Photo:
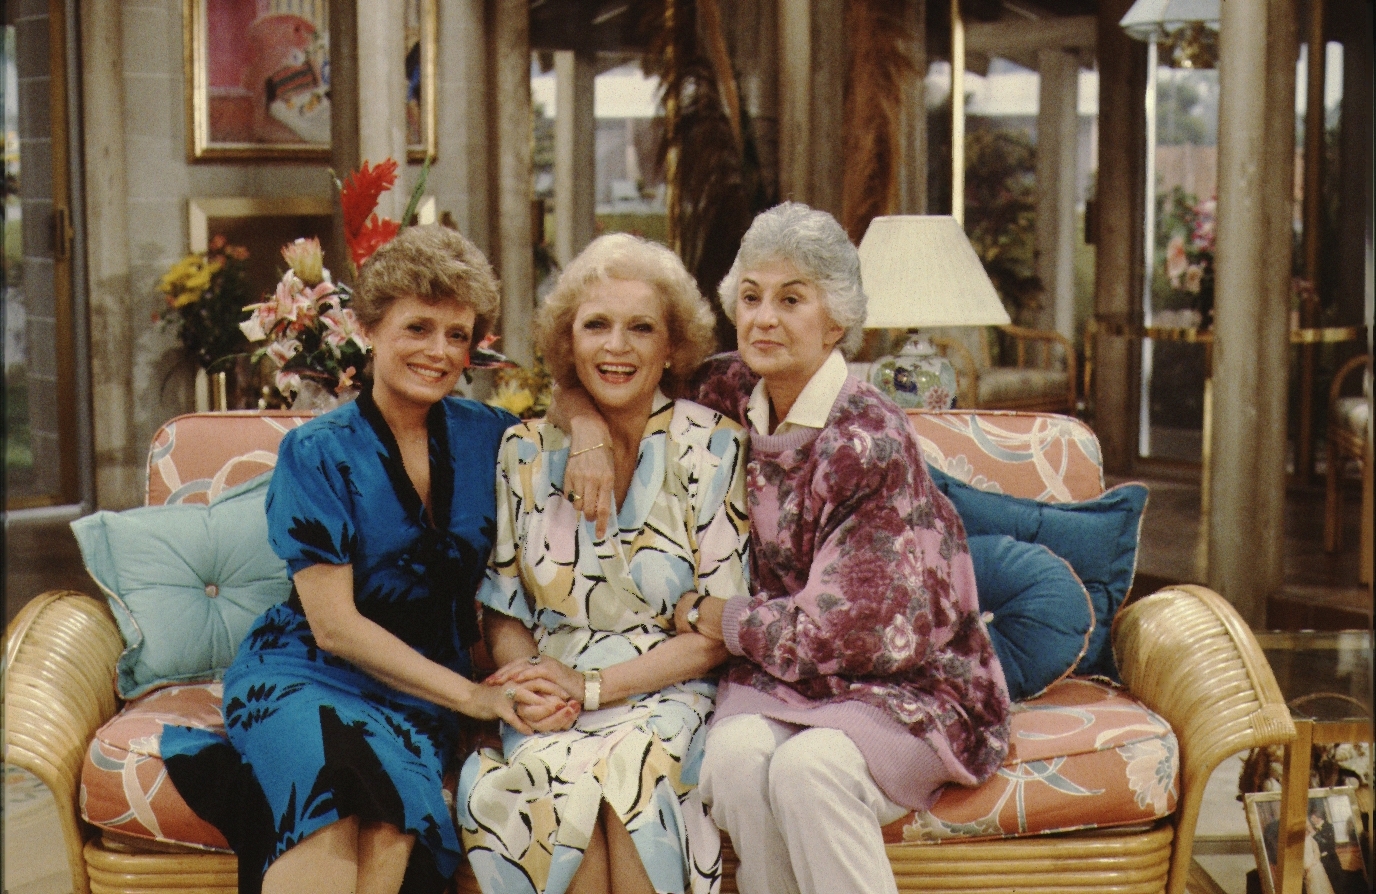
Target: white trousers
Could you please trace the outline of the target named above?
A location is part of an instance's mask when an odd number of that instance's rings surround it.
[[[730,835],[740,862],[736,883],[743,894],[896,894],[897,888],[883,844],[881,826],[902,817],[908,810],[886,798],[870,775],[861,752],[844,733],[832,729],[799,727],[777,722],[760,715],[739,715],[720,721],[709,731],[700,778],[700,793],[716,824]]]

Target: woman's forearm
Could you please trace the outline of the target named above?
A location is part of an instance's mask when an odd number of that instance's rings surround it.
[[[486,643],[494,661],[499,668],[512,662],[538,655],[538,648],[532,633],[520,620],[493,610],[484,610],[483,624]]]
[[[359,613],[353,603],[351,566],[316,565],[298,572],[294,578],[308,622],[317,645],[334,655],[349,661],[379,681],[399,691],[463,713],[469,713],[476,685],[459,674],[425,657],[398,637]]]
[[[688,633],[671,637],[641,656],[602,669],[601,703],[610,703],[640,694],[656,692],[672,684],[703,677],[729,655],[723,644],[700,634]]]

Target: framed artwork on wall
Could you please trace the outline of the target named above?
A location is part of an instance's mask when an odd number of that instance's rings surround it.
[[[330,149],[330,74],[328,0],[184,0],[186,108],[189,157],[199,161],[261,159],[324,161]],[[409,158],[419,160],[435,151],[435,73],[437,0],[404,0],[405,34],[406,108]]]
[[[1348,894],[1371,891],[1369,855],[1363,852],[1370,833],[1353,787],[1309,789],[1305,822],[1305,839],[1303,852],[1303,894]],[[1277,868],[1277,853],[1281,806],[1280,791],[1244,794],[1244,805],[1261,883],[1265,894],[1277,894],[1279,887]]]

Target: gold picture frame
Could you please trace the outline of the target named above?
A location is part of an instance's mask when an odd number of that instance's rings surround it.
[[[1360,884],[1359,890],[1369,890],[1370,872],[1362,851],[1362,843],[1368,833],[1363,829],[1364,817],[1353,787],[1309,789],[1306,816],[1306,861],[1304,894],[1324,894],[1353,890],[1354,884]],[[1277,894],[1279,886],[1276,877],[1278,835],[1281,807],[1281,793],[1277,791],[1244,794],[1244,808],[1264,894]],[[1313,827],[1311,817],[1322,818],[1318,828]],[[1310,873],[1318,873],[1322,878],[1309,879]]]
[[[250,160],[327,161],[330,153],[328,0],[183,0],[185,81],[188,157],[193,161],[237,161]],[[418,161],[435,154],[437,0],[405,0],[407,44],[407,99],[408,159]]]

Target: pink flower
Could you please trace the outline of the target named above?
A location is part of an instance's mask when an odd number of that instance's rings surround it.
[[[267,354],[280,366],[285,366],[302,348],[301,342],[295,339],[279,339],[267,347]]]
[[[267,329],[264,324],[265,314],[258,309],[265,305],[254,305],[255,309],[247,320],[243,321],[238,325],[248,342],[256,342],[264,340],[268,337]]]
[[[1179,288],[1181,276],[1185,273],[1188,263],[1183,236],[1178,234],[1171,237],[1166,250],[1165,268],[1172,287]]]
[[[1199,264],[1190,264],[1185,272],[1183,285],[1185,290],[1193,294],[1197,294],[1201,291],[1203,276],[1203,267]]]
[[[279,392],[285,395],[291,395],[297,393],[300,389],[301,379],[300,375],[294,372],[283,369],[279,369],[275,376],[275,384]]]
[[[358,372],[355,367],[351,366],[339,373],[338,380],[335,390],[335,394],[341,394],[348,389],[354,386],[353,376]]]
[[[332,307],[321,314],[320,319],[326,330],[322,336],[324,341],[337,350],[342,349],[349,341],[353,341],[360,349],[366,351],[370,345],[357,326],[357,321],[352,311],[348,308],[338,309]]]

